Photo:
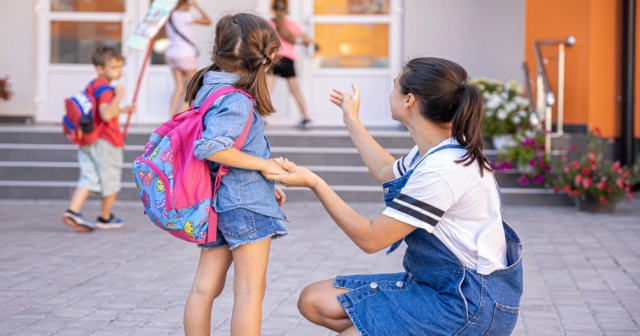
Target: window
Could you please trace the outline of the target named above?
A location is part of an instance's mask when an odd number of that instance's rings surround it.
[[[56,12],[125,12],[125,0],[51,0],[51,12]]]
[[[379,67],[388,67],[389,59],[388,51],[389,45],[389,38],[388,34],[389,30],[388,24],[320,24],[315,24],[315,41],[319,45],[320,49],[315,53],[314,62],[315,67],[323,68],[346,67],[356,68]]]
[[[358,14],[362,15],[381,14],[389,14],[389,0],[315,0],[314,5],[314,14],[319,15],[351,15]]]
[[[121,51],[122,39],[122,22],[93,22],[71,21],[51,21],[51,51],[50,60],[52,64],[91,64],[91,56],[96,47],[102,45],[113,46]]]

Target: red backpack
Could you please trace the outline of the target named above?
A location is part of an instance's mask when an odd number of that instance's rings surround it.
[[[109,85],[104,85],[94,88],[93,81],[88,84],[85,90],[79,92],[70,97],[65,99],[65,115],[62,122],[63,132],[68,139],[73,143],[80,146],[88,145],[97,141],[102,123],[99,123],[96,114],[99,113],[97,103],[98,99],[103,93],[114,89]]]

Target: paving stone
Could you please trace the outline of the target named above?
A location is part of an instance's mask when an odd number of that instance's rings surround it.
[[[87,234],[75,234],[59,222],[58,214],[66,207],[66,202],[42,201],[0,201],[0,229],[4,233],[0,237],[0,334],[23,335],[183,335],[182,314],[198,261],[198,249],[157,230],[142,213],[139,203],[118,202],[115,211],[129,223],[122,230],[98,231]],[[640,320],[640,260],[637,250],[640,242],[640,200],[636,199],[629,204],[620,204],[618,213],[611,215],[594,215],[579,213],[569,207],[543,207],[509,206],[505,207],[505,217],[520,234],[524,244],[525,291],[521,303],[521,313],[513,335],[640,335],[636,321]],[[299,291],[313,282],[333,278],[336,274],[401,272],[402,250],[387,257],[383,252],[372,255],[363,254],[332,222],[318,202],[287,204],[284,209],[291,221],[288,225],[290,235],[272,244],[266,296],[263,305],[263,335],[333,336],[337,334],[313,324],[301,317],[296,307]],[[228,335],[233,304],[233,267],[229,270],[223,294],[214,302],[212,317],[212,335]],[[354,208],[369,218],[373,218],[384,208],[378,203],[355,203]],[[89,202],[83,212],[91,216],[97,214],[99,203]],[[34,250],[33,241],[56,241]],[[25,213],[32,215],[27,218],[16,215]]]

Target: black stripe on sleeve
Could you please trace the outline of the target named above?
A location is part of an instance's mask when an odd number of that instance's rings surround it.
[[[405,161],[408,155],[405,156],[403,156],[401,160],[402,160],[402,165],[405,170],[406,173],[406,163]]]
[[[394,201],[390,203],[389,207],[408,215],[413,217],[434,227],[438,224],[438,220],[435,219],[427,215],[410,208],[399,203]]]
[[[396,166],[398,173],[399,171],[400,176],[403,176],[405,173],[402,168],[402,163],[401,165],[402,160],[400,158],[397,162],[396,160]]]
[[[442,217],[443,216],[445,212],[433,206],[416,199],[410,196],[403,194],[401,194],[396,198],[404,202],[420,208],[438,217]]]

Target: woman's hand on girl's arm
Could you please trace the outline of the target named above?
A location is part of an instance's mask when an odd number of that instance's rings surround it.
[[[267,179],[279,181],[286,186],[293,186],[308,187],[312,189],[334,221],[349,237],[357,246],[367,253],[374,253],[387,247],[410,233],[417,228],[384,215],[380,215],[373,221],[359,214],[347,204],[327,185],[325,181],[309,170],[285,159],[275,159],[288,173],[277,175],[264,174]]]
[[[284,173],[263,173],[266,179],[277,181],[288,187],[305,187],[312,188],[317,184],[320,179],[317,175],[306,168],[298,166],[287,159],[278,158],[273,161],[283,169]]]
[[[360,91],[356,85],[351,84],[354,92],[353,97],[347,92],[337,89],[333,89],[333,93],[330,94],[330,101],[342,109],[343,113],[343,119],[351,138],[366,166],[374,178],[380,183],[394,179],[393,166],[396,160],[394,157],[381,147],[362,124],[359,119]]]

